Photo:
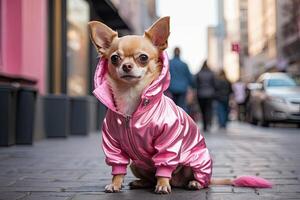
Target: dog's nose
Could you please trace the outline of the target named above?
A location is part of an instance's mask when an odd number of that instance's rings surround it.
[[[127,73],[130,72],[133,67],[131,64],[127,63],[125,64],[123,64],[122,67],[123,71]]]

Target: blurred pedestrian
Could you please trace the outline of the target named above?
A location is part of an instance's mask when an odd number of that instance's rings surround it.
[[[180,48],[176,47],[174,50],[174,55],[173,59],[170,60],[170,69],[171,79],[170,86],[168,92],[170,93],[171,97],[176,104],[182,108],[187,112],[188,112],[188,110],[186,102],[186,97],[189,86],[194,88],[194,83],[193,78],[190,72],[187,64],[181,60],[180,55]]]
[[[203,130],[208,132],[210,128],[212,123],[212,103],[214,98],[215,90],[215,79],[214,74],[210,69],[207,64],[207,61],[204,61],[204,62],[201,69],[200,70],[196,75],[196,80],[197,96],[203,122]]]
[[[233,84],[232,86],[234,97],[235,102],[237,106],[237,117],[239,121],[245,121],[245,111],[246,91],[246,84],[240,79],[234,83]]]
[[[199,110],[198,102],[196,97],[197,97],[195,89],[193,89],[189,88],[187,92],[187,97],[186,97],[188,113],[190,116],[196,123],[199,122],[199,121],[201,117]]]
[[[222,69],[221,71],[217,77],[215,83],[216,91],[215,95],[216,95],[217,108],[217,112],[219,127],[222,128],[226,128],[228,120],[229,120],[229,115],[230,109],[229,105],[230,95],[232,92],[232,87],[230,82],[227,78],[225,73]]]

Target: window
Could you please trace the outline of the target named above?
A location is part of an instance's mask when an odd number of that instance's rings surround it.
[[[289,78],[276,78],[272,79],[269,79],[267,83],[267,86],[270,87],[291,87],[296,86],[296,82],[293,79]]]
[[[88,58],[89,37],[88,35],[87,24],[89,20],[90,13],[89,12],[89,3],[85,0],[68,0],[67,3],[67,91],[68,95],[75,96],[79,96],[86,95],[88,91],[88,71],[89,73]]]

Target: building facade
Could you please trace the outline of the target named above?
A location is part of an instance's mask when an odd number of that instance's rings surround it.
[[[277,45],[278,61],[279,59],[278,66],[279,69],[283,69],[290,72],[295,74],[300,75],[300,0],[295,0],[289,1],[277,0],[277,10],[276,8],[277,16],[277,28],[278,30],[276,34],[277,40]]]
[[[276,36],[277,27],[276,29],[276,0],[271,0],[263,1],[256,0],[252,1],[248,1],[248,48],[249,56],[246,63],[247,73],[251,74],[252,77],[256,78],[260,74],[275,66],[277,57]]]
[[[47,15],[47,0],[29,0],[25,1],[19,0],[1,0],[0,3],[0,59],[0,73],[19,75],[32,79],[38,79],[38,84],[37,86],[41,94],[46,93],[47,83],[47,71],[45,66],[47,65],[47,23],[46,19]]]
[[[216,35],[217,37],[219,50],[218,55],[218,65],[223,67],[231,77],[230,79],[233,81],[240,77],[242,79],[247,82],[253,81],[262,73],[268,71],[287,71],[293,74],[300,74],[300,13],[300,0],[294,0],[289,1],[281,0],[242,0],[236,1],[224,0],[218,0],[218,7],[219,22]],[[239,45],[238,51],[233,52],[232,43]]]
[[[217,28],[218,27],[208,27],[207,30],[207,50],[208,54],[207,59],[208,67],[209,65],[210,69],[216,72],[220,71],[220,66],[218,62],[218,49],[219,51],[218,45]]]
[[[98,0],[0,0],[0,75],[11,76],[16,76],[37,81],[36,88],[38,92],[37,105],[37,115],[36,120],[41,120],[44,115],[43,111],[43,98],[53,94],[58,96],[75,97],[87,97],[91,95],[94,88],[93,83],[93,76],[99,58],[96,51],[90,42],[87,23],[91,20],[96,20],[101,21],[106,24],[114,30],[118,31],[120,36],[134,33],[139,34],[157,18],[155,12],[155,0],[116,1]],[[41,127],[37,127],[39,132],[43,132]],[[43,124],[39,121],[35,124]]]
[[[239,53],[240,36],[239,15],[239,0],[224,0],[224,13],[225,27],[226,37],[224,38],[223,45],[223,67],[228,79],[233,82],[237,80],[238,80],[240,74]],[[238,49],[234,49],[236,45]]]
[[[218,25],[214,28],[208,27],[208,54],[209,62],[212,68],[217,72],[224,70],[227,76],[230,81],[236,81],[239,77],[240,62],[239,59],[239,52],[232,49],[234,45],[239,47],[240,38],[239,13],[239,0],[218,0]]]

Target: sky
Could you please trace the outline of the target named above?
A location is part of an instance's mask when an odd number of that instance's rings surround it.
[[[161,17],[166,16],[170,16],[170,30],[169,45],[167,51],[170,58],[174,57],[173,56],[173,50],[176,46],[180,47],[181,51],[181,56],[182,60],[188,64],[190,71],[194,74],[199,70],[201,66],[203,61],[207,58],[207,26],[215,26],[217,23],[217,0],[156,0],[157,15]]]

